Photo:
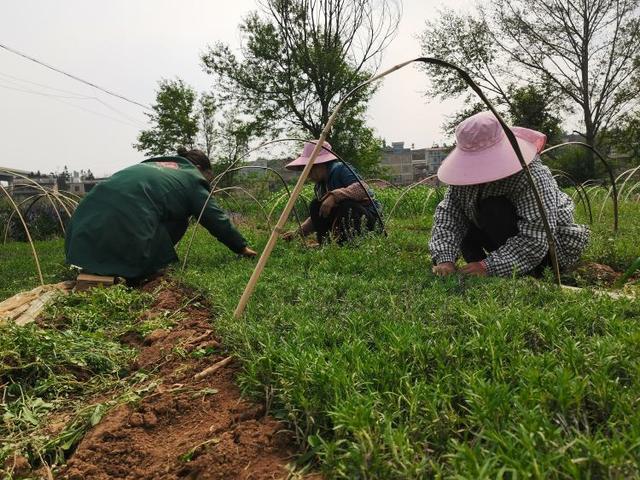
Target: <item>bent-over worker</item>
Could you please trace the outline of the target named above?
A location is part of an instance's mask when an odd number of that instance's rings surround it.
[[[310,216],[304,221],[299,229],[288,232],[283,235],[284,240],[291,240],[297,234],[306,236],[314,232],[320,245],[334,239],[341,245],[357,236],[380,227],[378,213],[381,208],[373,193],[352,168],[350,169],[331,152],[331,144],[325,142],[309,174],[309,178],[315,183],[314,190],[315,197],[309,205]],[[295,160],[286,165],[287,170],[302,170],[308,162],[316,145],[316,141],[305,143],[302,154]]]
[[[245,256],[255,256],[256,252],[248,248],[246,241],[233,225],[227,215],[209,196],[210,189],[208,179],[212,178],[211,162],[203,151],[180,148],[177,156],[153,158],[120,171],[94,187],[82,201],[74,213],[66,232],[65,245],[67,263],[80,267],[85,273],[123,277],[127,279],[141,279],[153,274],[178,259],[174,247],[186,232],[190,216],[197,218],[204,209],[200,223],[214,236],[235,253]]]
[[[456,127],[456,147],[439,168],[437,177],[449,186],[443,200],[436,209],[431,238],[429,245],[433,262],[433,272],[441,276],[456,272],[456,262],[461,253],[466,263],[461,269],[462,273],[480,276],[509,276],[514,273],[540,275],[546,266],[550,266],[549,245],[539,210],[531,187],[513,149],[496,117],[491,112],[481,112],[466,119]],[[511,127],[541,197],[554,239],[560,268],[565,269],[575,264],[588,243],[590,232],[587,226],[574,223],[573,217],[574,205],[570,197],[560,190],[549,169],[540,162],[539,154],[546,142],[546,136],[540,132],[520,127]]]

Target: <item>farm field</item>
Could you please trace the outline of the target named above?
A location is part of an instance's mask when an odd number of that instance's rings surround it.
[[[388,223],[388,238],[371,236],[352,247],[307,248],[296,242],[278,244],[242,320],[231,316],[255,263],[239,259],[198,228],[183,273],[178,265],[169,275],[170,283],[156,283],[143,291],[118,288],[60,299],[41,323],[23,329],[4,325],[0,334],[0,375],[4,388],[0,459],[13,478],[21,478],[14,467],[16,451],[35,468],[47,462],[55,475],[84,474],[114,461],[106,454],[87,457],[88,448],[100,442],[120,446],[146,429],[144,417],[159,398],[179,398],[184,404],[184,440],[172,444],[175,471],[198,472],[226,447],[224,430],[204,442],[190,422],[214,409],[222,391],[233,388],[234,377],[246,401],[245,412],[262,404],[265,408],[244,418],[243,429],[261,422],[255,419],[268,412],[271,431],[249,431],[249,437],[271,439],[242,444],[268,454],[273,470],[255,471],[258,478],[284,468],[299,475],[316,471],[326,478],[632,478],[640,476],[640,383],[640,308],[636,300],[557,290],[552,280],[436,278],[431,272],[427,244],[435,198],[417,188]],[[620,232],[612,234],[609,204],[594,226],[593,238],[584,261],[606,264],[621,272],[639,255],[640,207],[629,200],[621,205]],[[1,299],[38,284],[28,245],[13,243],[0,247]],[[61,240],[38,243],[47,282],[63,278]],[[240,227],[259,250],[264,246],[269,231],[260,214],[251,206],[238,217]],[[188,380],[196,372],[233,354],[233,368],[199,383]],[[590,267],[565,278],[565,282],[582,286],[611,283]],[[184,348],[189,335],[204,335],[208,322],[221,344]],[[166,366],[150,353],[162,330],[178,337],[163,350]],[[133,430],[122,412],[142,412],[142,425]],[[144,478],[145,473],[122,461],[128,478]],[[389,212],[398,195],[384,191],[379,194]],[[155,434],[167,434],[170,425],[159,418]],[[184,257],[191,233],[180,244],[180,258]],[[631,295],[639,289],[633,280],[624,290]],[[280,429],[289,431],[282,440],[272,440]],[[186,391],[172,391],[176,384],[186,385]],[[203,413],[188,411],[196,402]],[[71,467],[55,469],[69,459]]]

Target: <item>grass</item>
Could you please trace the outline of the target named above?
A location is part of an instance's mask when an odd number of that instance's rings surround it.
[[[33,467],[43,462],[60,465],[91,426],[97,424],[108,409],[119,403],[135,400],[150,380],[148,373],[140,372],[130,375],[128,368],[136,352],[117,340],[126,333],[145,326],[136,321],[147,309],[152,299],[151,295],[117,286],[109,289],[95,289],[88,293],[80,293],[60,298],[45,315],[43,326],[31,324],[21,328],[12,324],[0,325],[0,381],[2,396],[0,407],[0,466],[8,459],[8,466],[14,454],[24,456]],[[13,478],[9,467],[2,478]],[[63,428],[55,429],[50,426],[62,422]]]
[[[640,382],[640,308],[635,301],[560,292],[549,283],[526,279],[492,279],[436,278],[431,274],[427,245],[435,196],[421,202],[419,188],[398,206],[388,236],[364,239],[357,247],[305,249],[298,243],[278,243],[244,317],[237,322],[231,315],[256,262],[240,260],[199,228],[182,280],[208,294],[216,320],[216,329],[244,366],[238,379],[245,393],[268,404],[271,413],[291,425],[304,451],[299,463],[315,465],[328,478],[631,478],[640,476]],[[111,404],[83,402],[105,385],[122,387],[118,402],[135,396],[140,379],[122,380],[130,351],[111,340],[127,329],[149,299],[125,288],[96,292],[87,297],[70,297],[53,308],[47,327],[4,327],[0,334],[0,376],[12,391],[1,412],[7,416],[0,437],[5,453],[18,448],[32,459],[42,455],[48,461],[59,461],[90,425],[99,420]],[[609,208],[596,226],[585,259],[625,268],[638,256],[640,205],[628,201],[622,205],[621,232],[612,236]],[[0,248],[0,273],[10,282],[0,287],[0,298],[38,283],[27,245],[12,244]],[[61,278],[61,241],[38,244],[49,280]],[[75,419],[66,431],[47,438],[45,423],[65,405],[70,406]],[[253,246],[264,247],[268,233],[263,221],[242,225]],[[388,212],[398,197],[388,191],[381,198]],[[183,256],[188,238],[179,246]]]
[[[29,244],[24,242],[10,242],[0,246],[0,294],[0,301],[17,293],[40,285],[38,274]],[[39,257],[45,283],[51,283],[63,280],[68,277],[68,269],[64,264],[64,243],[62,239],[47,241],[35,241],[35,247]]]
[[[277,245],[243,319],[234,321],[231,314],[255,264],[236,258],[203,232],[198,232],[183,280],[209,292],[226,345],[237,353],[245,366],[238,380],[246,393],[268,403],[272,414],[289,423],[306,451],[300,462],[313,462],[329,478],[628,478],[640,476],[640,416],[638,412],[640,361],[640,308],[635,301],[561,292],[548,283],[527,279],[440,279],[431,275],[427,248],[430,215],[416,219],[398,219],[390,228],[390,238],[368,238],[356,248],[329,247],[309,251],[294,243]],[[638,207],[628,203],[616,241],[606,220],[594,228],[594,240],[586,253],[586,259],[624,266],[637,257]],[[262,248],[267,237],[259,231],[251,242]]]

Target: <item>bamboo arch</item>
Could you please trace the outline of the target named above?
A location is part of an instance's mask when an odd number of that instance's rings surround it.
[[[280,235],[295,203],[329,133],[347,99],[365,86],[413,63],[418,62],[435,65],[454,70],[470,87],[480,98],[497,118],[507,137],[526,175],[529,186],[533,190],[537,206],[541,216],[549,247],[549,252],[554,271],[557,284],[561,285],[560,273],[556,250],[555,240],[552,233],[540,194],[537,188],[514,135],[508,126],[479,87],[471,78],[468,73],[459,67],[439,59],[424,57],[420,57],[399,64],[375,76],[356,87],[347,94],[335,108],[324,128],[308,162],[300,175],[288,202],[271,234],[269,239],[247,284],[234,312],[234,318],[238,319],[243,313]]]

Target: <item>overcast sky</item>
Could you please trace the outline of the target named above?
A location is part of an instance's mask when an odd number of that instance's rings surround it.
[[[208,45],[220,40],[236,48],[240,42],[238,26],[245,14],[256,8],[255,0],[58,0],[22,0],[18,2],[4,0],[0,24],[0,43],[8,46],[144,104],[153,104],[158,79],[178,76],[200,91],[209,89],[213,80],[201,70],[199,55]],[[140,130],[145,127],[146,119],[141,108],[122,101],[0,49],[0,143],[3,149],[0,165],[27,170],[56,171],[67,165],[70,170],[91,169],[98,175],[111,173],[143,159],[143,155],[132,147]],[[427,85],[426,75],[413,67],[408,67],[387,78],[373,99],[368,112],[370,125],[387,141],[404,141],[417,147],[429,146],[444,139],[440,127],[445,116],[456,110],[454,103],[427,102],[422,93]],[[426,20],[435,16],[444,3],[438,0],[403,0],[403,15],[398,35],[385,53],[382,69],[421,54],[417,38]],[[465,8],[470,2],[450,0],[445,3],[453,8]]]

